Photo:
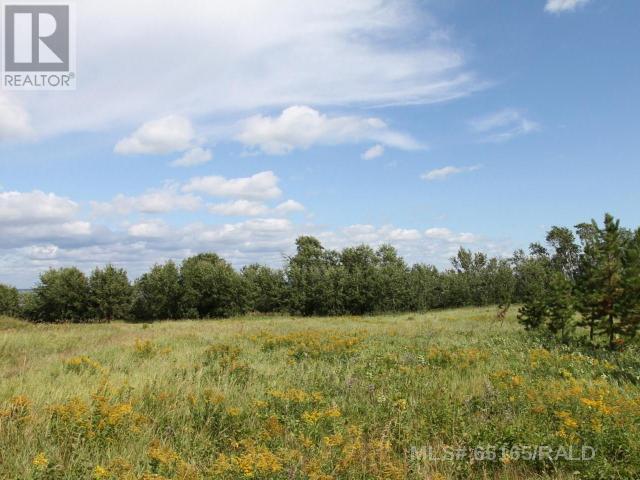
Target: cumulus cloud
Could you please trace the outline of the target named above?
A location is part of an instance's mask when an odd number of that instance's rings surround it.
[[[545,7],[545,11],[552,13],[558,13],[572,11],[576,10],[579,7],[583,6],[587,4],[589,0],[547,0]]]
[[[212,158],[212,152],[208,149],[204,149],[200,147],[196,147],[188,151],[181,157],[171,162],[171,166],[178,167],[188,167],[201,165],[209,162]]]
[[[183,192],[190,192],[201,193],[217,197],[235,197],[240,199],[255,200],[261,200],[277,198],[283,193],[278,186],[278,177],[271,171],[265,171],[253,175],[249,177],[228,179],[221,176],[209,176],[192,178],[187,184],[182,187]]]
[[[230,216],[255,216],[262,215],[268,212],[269,208],[263,203],[255,201],[245,200],[238,200],[225,203],[209,205],[209,211],[214,214]]]
[[[31,192],[20,192],[14,191],[0,192],[0,225],[30,225],[38,223],[45,223],[49,224],[69,222],[79,210],[79,205],[70,199],[58,196],[53,193],[45,193],[39,190],[35,190]]]
[[[80,211],[80,205],[72,200],[53,194],[37,190],[30,192],[20,192],[14,191],[0,192],[0,259],[3,249],[19,249],[42,243],[69,246],[90,242],[109,241],[108,232],[103,228],[96,228],[91,222],[78,218]]]
[[[296,149],[306,149],[314,145],[334,145],[348,143],[356,143],[373,140],[389,146],[409,150],[417,149],[422,147],[419,143],[408,135],[390,130],[383,120],[373,117],[368,118],[355,116],[329,116],[307,106],[291,106],[282,111],[280,115],[276,117],[257,115],[249,118],[243,122],[242,131],[235,137],[238,141],[252,148],[257,148],[266,154],[275,155],[287,154]]]
[[[128,227],[128,234],[133,237],[142,238],[162,238],[170,233],[170,228],[163,220],[152,220],[151,221],[147,221],[136,223]]]
[[[237,0],[232,3],[197,0],[174,2],[82,0],[82,21],[78,23],[78,37],[86,40],[77,60],[82,67],[82,88],[70,95],[22,95],[37,131],[47,134],[125,126],[174,112],[194,118],[211,115],[225,115],[298,104],[320,105],[434,103],[464,96],[483,86],[468,66],[464,53],[453,35],[440,35],[449,26],[439,24],[420,0],[361,1],[327,0],[310,7],[304,2],[289,0],[270,2],[255,0]],[[120,35],[113,35],[113,24],[117,21]],[[394,40],[380,43],[381,38]]]
[[[475,171],[481,168],[480,164],[475,166],[461,167],[448,166],[436,169],[426,172],[421,175],[421,178],[427,181],[443,180],[452,175]]]
[[[128,196],[120,194],[115,197],[109,202],[91,202],[92,210],[95,216],[108,215],[127,215],[134,212],[153,214],[165,213],[176,210],[194,211],[200,208],[202,203],[200,198],[191,194],[183,194],[178,191],[178,185],[171,184],[159,189],[152,189],[138,196]]]
[[[292,213],[304,211],[304,206],[298,202],[290,199],[279,204],[272,208],[261,202],[257,201],[243,200],[239,200],[218,204],[213,204],[209,206],[209,211],[214,214],[230,216],[264,216],[268,215],[285,216]]]
[[[499,143],[507,141],[515,137],[528,134],[540,130],[539,124],[528,119],[518,110],[507,108],[470,121],[471,128],[477,133],[482,135],[482,141],[493,143]]]
[[[274,213],[284,215],[291,213],[297,212],[301,212],[305,210],[305,207],[300,203],[294,200],[290,199],[277,205],[274,209]]]
[[[383,146],[379,144],[377,144],[366,150],[360,157],[366,160],[370,160],[379,157],[383,155],[385,150]]]
[[[169,115],[158,119],[149,121],[143,124],[131,135],[119,141],[114,148],[115,153],[126,155],[133,154],[167,154],[175,152],[187,150],[191,147],[195,137],[195,131],[189,119],[179,115]]]
[[[29,136],[33,133],[31,127],[29,114],[16,100],[11,98],[0,92],[0,141],[17,140],[23,139]]]
[[[29,225],[21,224],[6,225],[2,227],[3,238],[0,239],[0,245],[19,245],[24,242],[36,241],[69,240],[78,239],[78,237],[88,237],[95,233],[93,225],[89,221],[76,220],[57,223],[33,223]]]

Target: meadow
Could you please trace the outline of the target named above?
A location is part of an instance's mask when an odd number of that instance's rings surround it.
[[[387,316],[311,318],[245,316],[226,320],[168,321],[149,324],[117,322],[106,324],[32,324],[8,318],[0,318],[0,479],[314,479],[421,479],[640,478],[640,356],[633,345],[621,352],[570,350],[543,342],[517,324],[515,307],[504,320],[497,320],[495,306]]]

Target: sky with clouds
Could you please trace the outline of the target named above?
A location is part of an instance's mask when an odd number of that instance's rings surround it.
[[[637,112],[640,108],[639,3],[631,0],[529,0],[521,2],[490,0],[325,0],[321,2],[238,0],[233,2],[85,0],[77,4],[78,89],[70,92],[0,92],[0,281],[29,288],[43,269],[74,264],[87,271],[107,261],[127,268],[134,279],[155,262],[180,259],[200,251],[216,251],[238,267],[256,261],[276,266],[293,250],[296,236],[310,233],[334,249],[355,243],[392,244],[411,262],[423,261],[442,267],[460,246],[504,256],[543,237],[545,229],[554,224],[571,225],[610,211],[632,227],[640,224],[640,168]]]

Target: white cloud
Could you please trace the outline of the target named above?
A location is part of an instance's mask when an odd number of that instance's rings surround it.
[[[215,176],[197,177],[193,178],[185,185],[181,188],[185,192],[196,192],[218,197],[232,197],[251,200],[260,200],[271,199],[279,197],[282,193],[278,185],[279,178],[271,171],[265,171],[252,175],[251,177],[227,179],[221,176]]]
[[[2,227],[3,238],[0,238],[0,244],[6,244],[8,243],[18,245],[28,241],[35,241],[61,239],[72,239],[76,237],[89,237],[95,232],[93,226],[90,222],[79,220],[67,221],[69,222],[51,223],[44,222],[40,223],[6,225]]]
[[[281,215],[286,215],[290,213],[301,212],[305,210],[305,207],[300,203],[294,200],[290,199],[277,205],[274,209],[274,213]]]
[[[190,120],[182,116],[176,115],[169,115],[159,119],[146,122],[142,125],[131,135],[119,141],[116,145],[114,150],[116,153],[125,155],[132,154],[167,154],[179,151],[187,150],[191,147],[195,137],[195,132]]]
[[[499,143],[507,141],[517,136],[525,135],[540,130],[540,125],[524,117],[522,113],[514,109],[507,108],[473,120],[470,123],[471,128],[476,132],[483,135],[483,142]]]
[[[353,116],[329,116],[307,106],[291,106],[282,111],[278,117],[256,115],[244,121],[241,133],[236,136],[237,140],[249,147],[258,148],[266,154],[277,155],[289,153],[295,149],[306,149],[314,145],[334,145],[346,143],[356,143],[371,140],[390,146],[403,149],[417,149],[422,147],[417,141],[407,135],[390,130],[382,120],[373,117],[369,118]]]
[[[480,238],[476,235],[466,232],[460,233],[456,233],[446,228],[434,227],[435,228],[430,228],[425,231],[425,236],[430,239],[442,240],[446,242],[458,244],[466,244],[479,242]]]
[[[209,210],[211,213],[229,216],[255,216],[262,215],[268,212],[269,208],[264,204],[260,202],[247,200],[238,200],[220,204],[209,205]]]
[[[408,229],[396,228],[391,230],[388,234],[389,240],[394,241],[411,241],[420,239],[421,235],[419,231],[415,229]]]
[[[361,156],[362,159],[368,160],[373,159],[379,157],[383,155],[385,150],[383,146],[379,144],[377,144],[366,150]]]
[[[121,194],[117,195],[111,202],[91,202],[93,214],[97,216],[104,215],[127,215],[133,212],[147,213],[152,214],[165,213],[176,210],[195,211],[201,207],[201,199],[195,195],[179,193],[177,185],[170,184],[158,189],[153,189],[139,196],[128,196]]]
[[[342,229],[342,233],[349,239],[347,243],[365,243],[377,246],[383,243],[413,241],[419,240],[423,237],[418,230],[398,228],[390,225],[379,227],[367,224],[355,224]]]
[[[213,204],[209,206],[209,211],[214,214],[232,216],[263,216],[267,215],[284,216],[292,213],[304,211],[305,207],[298,202],[290,199],[278,204],[274,208],[270,208],[262,202],[246,200],[239,200],[218,204]]]
[[[207,163],[212,160],[212,152],[208,149],[204,149],[200,147],[196,147],[188,151],[181,157],[171,162],[171,165],[177,167],[188,167],[200,165]]]
[[[448,166],[426,172],[420,176],[421,178],[428,181],[442,180],[452,175],[475,171],[481,168],[480,164],[475,166],[461,167]]]
[[[82,0],[78,36],[84,40],[77,59],[82,68],[82,88],[67,95],[20,95],[38,133],[46,135],[79,130],[99,130],[109,127],[126,127],[173,112],[195,118],[202,116],[247,112],[296,104],[317,105],[433,103],[463,96],[483,86],[467,67],[465,56],[452,35],[441,35],[448,27],[440,26],[419,0],[359,0],[355,2],[324,0],[310,8],[307,3],[294,0],[271,2],[260,0],[236,0],[232,3],[197,0],[165,2],[118,0]],[[113,24],[118,23],[118,34],[114,35]],[[167,59],[180,59],[173,63]]]
[[[163,220],[152,220],[133,224],[128,229],[128,234],[133,237],[150,238],[161,238],[167,235],[171,232],[170,228]]]
[[[47,193],[37,190],[30,192],[20,192],[14,191],[0,192],[0,225],[29,225],[37,223],[63,223],[69,221],[78,211],[79,205],[67,198],[61,197],[51,193]]]
[[[547,0],[545,7],[545,11],[552,13],[558,13],[576,10],[579,7],[583,6],[587,4],[589,0]]]
[[[24,139],[32,134],[32,129],[30,123],[30,118],[28,112],[19,104],[13,99],[0,92],[0,141]]]

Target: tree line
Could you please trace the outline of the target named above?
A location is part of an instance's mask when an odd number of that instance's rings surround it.
[[[203,253],[187,258],[179,264],[172,261],[155,265],[132,284],[125,270],[111,265],[96,269],[88,276],[75,267],[48,270],[43,273],[33,291],[21,294],[13,287],[0,285],[0,314],[19,316],[35,322],[83,322],[128,319],[145,321],[166,319],[226,317],[249,312],[264,313],[289,313],[295,315],[355,315],[415,311],[468,306],[500,305],[504,313],[512,303],[524,304],[519,313],[520,320],[528,330],[544,330],[568,340],[577,326],[587,327],[592,341],[599,335],[606,335],[612,346],[618,338],[633,336],[637,330],[640,308],[640,229],[634,232],[620,227],[619,222],[607,214],[602,228],[594,221],[576,226],[577,238],[570,228],[554,227],[548,232],[545,246],[534,242],[527,253],[518,249],[511,258],[498,258],[461,248],[451,260],[450,268],[439,270],[433,266],[420,263],[409,266],[392,245],[384,245],[376,249],[366,245],[349,247],[340,251],[327,249],[315,237],[303,236],[296,239],[296,254],[286,258],[282,270],[252,263],[238,271],[216,253]]]

